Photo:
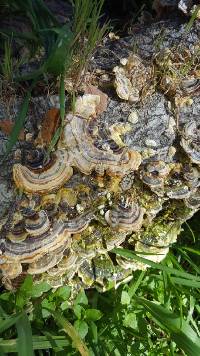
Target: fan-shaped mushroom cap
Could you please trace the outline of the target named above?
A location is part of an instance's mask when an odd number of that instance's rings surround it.
[[[66,125],[64,135],[64,143],[68,150],[70,154],[71,164],[79,169],[83,174],[89,175],[94,169],[99,175],[103,175],[106,172],[111,175],[116,175],[123,176],[128,173],[137,169],[141,162],[141,158],[140,154],[136,151],[130,150],[126,148],[121,149],[119,152],[114,152],[109,145],[100,149],[91,134],[89,128],[87,120],[84,119],[77,116],[71,116],[66,117],[69,119]]]
[[[29,193],[33,193],[44,194],[54,191],[61,187],[64,183],[70,179],[73,173],[73,170],[68,163],[68,153],[61,151],[57,151],[54,163],[50,167],[43,171],[37,172],[26,167],[20,164],[15,164],[13,168],[13,176],[16,186],[21,189]]]
[[[123,204],[121,203],[111,210],[108,210],[105,215],[105,218],[109,225],[114,229],[124,231],[138,231],[141,227],[143,221],[144,209],[139,206],[138,204],[133,203]]]
[[[185,125],[183,131],[181,140],[181,144],[183,148],[193,163],[200,164],[200,130],[196,122],[191,120],[191,121],[186,124]]]

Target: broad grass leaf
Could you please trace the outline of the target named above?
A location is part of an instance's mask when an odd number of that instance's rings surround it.
[[[196,281],[176,277],[171,277],[171,281],[177,284],[190,287],[193,288],[200,288],[200,282]]]
[[[181,255],[182,259],[180,260],[185,261],[187,261],[194,271],[195,272],[197,272],[197,274],[200,274],[200,267],[198,261],[198,253],[197,256],[194,256],[188,255],[187,251],[183,250],[185,249],[178,248],[178,251],[182,256]],[[196,261],[198,263],[195,263],[195,259]]]
[[[69,65],[67,64],[70,63],[71,59],[71,51],[70,46],[72,42],[73,36],[72,32],[71,31],[67,25],[65,25],[61,28],[57,28],[53,30],[58,33],[57,39],[51,50],[51,52],[43,67],[44,72],[47,72],[53,74],[57,76],[64,72],[65,68],[65,65]]]
[[[80,353],[83,356],[89,356],[89,351],[87,347],[80,337],[73,325],[60,314],[60,313],[49,310],[49,311],[52,315],[59,326],[63,328],[63,329],[68,335],[72,340],[74,345]]]
[[[21,109],[18,114],[16,118],[15,123],[11,132],[6,149],[5,157],[6,156],[7,156],[12,149],[13,147],[16,143],[21,130],[22,129],[27,115],[29,104],[30,99],[32,90],[35,85],[35,80],[34,80],[22,104]]]
[[[64,73],[66,67],[70,66],[72,53],[71,49],[71,45],[73,41],[73,34],[70,29],[65,23],[61,28],[59,24],[57,27],[52,27],[51,25],[47,20],[45,25],[43,18],[42,20],[40,15],[40,22],[35,25],[37,33],[45,49],[46,55],[46,59],[40,67],[36,70],[28,74],[23,75],[16,78],[17,81],[22,81],[34,79],[38,79],[42,75],[46,73],[51,74],[57,76]],[[40,10],[38,7],[38,14],[40,14]],[[36,18],[39,18],[37,15]]]
[[[195,10],[193,12],[191,17],[190,18],[190,19],[187,24],[185,28],[186,32],[189,32],[191,29],[198,15],[199,9],[200,11],[200,6],[196,6]]]
[[[0,35],[3,35],[4,37],[8,37],[8,36],[13,38],[14,37],[15,37],[26,40],[31,41],[38,42],[38,38],[35,36],[33,32],[23,32],[23,33],[16,31],[13,30],[15,29],[10,30],[8,29],[4,29],[0,28]]]
[[[40,350],[45,349],[43,350],[51,349],[56,347],[58,348],[62,348],[68,346],[69,346],[69,342],[66,338],[65,336],[51,336],[51,341],[48,336],[32,336],[33,348],[35,350]],[[5,353],[17,352],[17,339],[13,339],[7,340],[0,339],[0,354],[4,352]]]
[[[17,347],[18,355],[23,356],[34,356],[32,341],[32,334],[31,325],[27,315],[24,313],[23,313],[20,319],[17,320],[16,325],[18,336],[17,343]]]
[[[146,273],[146,271],[141,271],[139,274],[138,278],[136,280],[135,278],[130,282],[129,286],[128,293],[130,297],[131,298],[132,298],[134,294],[135,294],[141,283]]]
[[[13,147],[16,143],[21,130],[23,127],[27,114],[29,105],[29,101],[31,96],[31,92],[29,91],[24,100],[22,105],[21,109],[16,118],[15,123],[12,129],[9,139],[6,149],[6,156],[9,154]]]
[[[15,314],[17,315],[7,317],[2,323],[1,321],[0,329],[0,333],[4,332],[6,330],[12,326],[21,318],[22,314],[20,312],[19,314]]]
[[[143,305],[148,312],[154,317],[154,321],[158,322],[158,324],[162,324],[166,330],[170,333],[171,338],[174,340],[178,347],[179,347],[189,356],[200,356],[200,339],[196,333],[187,322],[172,312],[162,306],[155,303],[147,300],[143,298],[136,297],[137,302]]]
[[[182,249],[192,253],[196,254],[200,256],[200,250],[195,249],[188,247],[182,247]]]
[[[18,308],[18,310],[22,310],[27,302],[28,298],[28,297],[25,293],[21,293],[19,290],[16,295],[16,299],[15,304],[16,302],[16,308]]]
[[[55,136],[53,136],[48,148],[48,153],[50,153],[53,149],[54,147],[57,143],[61,135],[62,131],[62,127],[60,127],[62,126],[58,127],[54,135]]]
[[[170,274],[174,274],[174,275],[182,277],[188,279],[193,280],[200,281],[200,276],[196,276],[192,274],[185,272],[181,271],[177,269],[166,266],[165,265],[156,263],[145,258],[139,256],[135,253],[126,249],[113,248],[112,252],[122,256],[126,258],[132,259],[143,263],[146,264],[151,267],[159,270],[164,271]]]
[[[0,318],[4,318],[8,317],[8,315],[2,307],[0,304]],[[1,325],[1,324],[0,323],[0,325]]]

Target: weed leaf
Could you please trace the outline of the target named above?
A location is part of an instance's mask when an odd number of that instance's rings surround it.
[[[20,313],[21,314],[17,314],[13,316],[9,316],[7,319],[2,322],[1,321],[0,329],[0,333],[4,332],[6,330],[16,323],[21,317],[23,315]]]
[[[136,297],[136,300],[143,305],[148,312],[150,312],[154,319],[158,324],[161,323],[167,330],[170,333],[171,337],[182,350],[189,356],[200,356],[200,339],[195,332],[187,322],[179,317],[175,314],[167,309],[153,302],[147,300],[143,298]]]
[[[18,335],[17,346],[18,355],[23,356],[33,356],[34,354],[32,344],[32,334],[30,322],[27,315],[24,312],[21,316],[21,318],[17,320],[16,325]]]
[[[89,351],[87,347],[83,341],[81,339],[76,330],[70,322],[63,317],[60,313],[49,310],[50,314],[51,313],[58,325],[62,327],[63,329],[73,341],[74,345],[79,351],[82,356],[89,356]]]

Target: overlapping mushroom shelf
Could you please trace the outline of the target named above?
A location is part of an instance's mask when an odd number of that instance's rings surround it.
[[[14,181],[21,195],[17,210],[14,214],[11,228],[6,237],[1,239],[1,267],[4,283],[10,287],[20,275],[32,274],[37,281],[46,280],[54,287],[67,283],[78,284],[86,287],[95,286],[105,289],[112,285],[116,285],[129,276],[135,269],[145,269],[147,265],[112,254],[112,248],[117,247],[126,248],[140,252],[142,256],[158,262],[165,257],[171,244],[175,242],[183,222],[190,217],[200,207],[199,182],[199,153],[196,149],[198,136],[195,120],[184,124],[183,135],[177,145],[183,148],[179,160],[173,155],[168,156],[168,162],[159,159],[156,151],[143,160],[142,154],[126,146],[120,147],[108,134],[108,130],[98,130],[98,119],[86,119],[69,113],[66,117],[64,134],[59,145],[59,149],[48,157],[43,149],[36,149],[30,152],[26,161],[26,166],[18,163],[13,166]]]
[[[117,255],[111,251],[116,247],[138,252],[143,257],[159,263],[165,257],[181,230],[181,225],[200,208],[200,149],[199,116],[200,112],[199,85],[199,65],[195,57],[194,68],[182,73],[183,55],[176,55],[174,51],[161,51],[148,64],[135,54],[122,60],[112,73],[117,96],[109,98],[107,109],[102,113],[96,115],[99,102],[98,95],[87,94],[77,100],[82,103],[78,110],[66,114],[63,133],[55,151],[49,154],[47,150],[39,146],[31,149],[23,157],[24,164],[16,163],[13,168],[13,175],[16,199],[13,198],[14,211],[9,216],[9,224],[4,216],[0,249],[0,267],[3,284],[8,288],[15,288],[21,278],[28,274],[33,275],[35,282],[46,280],[53,288],[66,284],[78,288],[82,286],[85,288],[94,287],[105,290],[131,278],[135,270],[148,268],[146,264]],[[185,55],[191,64],[192,55],[185,51]]]

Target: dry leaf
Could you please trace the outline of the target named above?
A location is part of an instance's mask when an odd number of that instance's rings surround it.
[[[50,108],[52,109],[48,110],[43,120],[39,136],[43,144],[49,144],[51,141],[59,125],[60,119],[60,113],[59,109],[55,108]]]
[[[14,124],[14,122],[8,119],[6,120],[0,120],[0,129],[4,134],[9,135],[11,134]],[[25,135],[24,132],[23,128],[20,132],[18,139],[20,140],[24,140]]]
[[[101,114],[103,112],[107,109],[108,102],[108,98],[107,94],[104,93],[96,87],[92,85],[86,85],[85,88],[84,92],[85,94],[89,94],[98,95],[100,98],[100,103],[97,105],[96,110],[97,115]]]

